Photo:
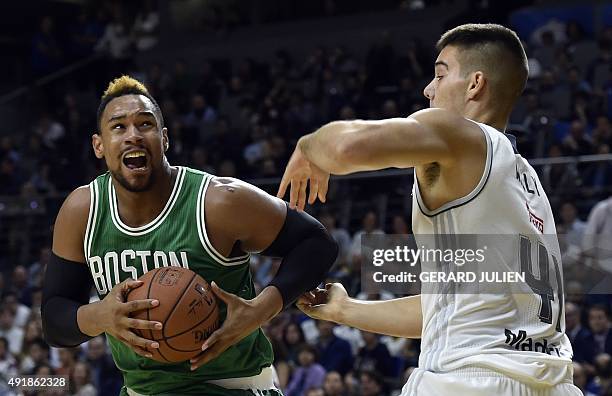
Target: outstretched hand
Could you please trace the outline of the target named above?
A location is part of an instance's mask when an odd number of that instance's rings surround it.
[[[277,195],[278,198],[283,198],[286,193],[287,187],[290,187],[290,195],[289,204],[292,209],[296,208],[300,211],[304,209],[307,197],[307,188],[309,186],[308,203],[312,205],[318,197],[321,202],[325,203],[330,174],[322,170],[307,159],[298,146],[295,149],[288,163],[282,178]]]
[[[302,295],[297,302],[297,307],[307,315],[315,319],[330,321],[338,323],[342,312],[342,305],[348,298],[348,293],[341,283],[327,283],[324,289],[318,288]]]

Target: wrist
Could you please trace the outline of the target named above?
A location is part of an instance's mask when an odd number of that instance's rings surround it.
[[[337,302],[337,308],[333,311],[331,321],[341,325],[346,325],[350,326],[350,312],[356,308],[361,302],[347,296]]]
[[[261,319],[261,323],[264,323],[276,316],[283,308],[283,299],[278,289],[274,286],[266,286],[256,297],[249,301],[252,307],[257,310],[257,316]]]
[[[80,306],[77,311],[77,325],[82,333],[91,337],[95,337],[101,334],[105,331],[104,326],[101,322],[105,316],[98,313],[98,311],[103,301],[98,301],[96,302]]]

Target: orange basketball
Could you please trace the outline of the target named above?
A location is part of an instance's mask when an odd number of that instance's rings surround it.
[[[133,313],[133,318],[161,322],[163,326],[162,330],[151,330],[133,329],[134,332],[144,338],[159,342],[159,348],[150,350],[153,359],[160,362],[171,363],[186,361],[200,353],[202,344],[219,325],[219,310],[215,296],[207,282],[200,276],[191,270],[180,267],[169,266],[155,269],[148,272],[139,278],[144,283],[140,287],[131,290],[127,297],[127,301],[146,299],[159,299],[159,305],[153,308]]]

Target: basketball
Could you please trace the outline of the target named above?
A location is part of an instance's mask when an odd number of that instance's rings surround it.
[[[153,308],[136,312],[132,317],[150,321],[157,321],[162,323],[162,330],[153,330],[133,329],[134,332],[144,338],[159,342],[159,349],[151,349],[152,359],[160,362],[171,363],[186,361],[200,353],[202,344],[219,325],[219,311],[216,299],[208,283],[200,276],[191,270],[173,266],[159,268],[149,271],[138,279],[144,282],[142,286],[131,290],[127,297],[127,301],[146,299],[159,299],[159,305]]]

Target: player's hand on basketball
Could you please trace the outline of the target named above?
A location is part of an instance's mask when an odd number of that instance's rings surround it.
[[[192,371],[214,359],[224,352],[228,348],[238,342],[261,326],[267,318],[252,302],[254,300],[246,300],[236,295],[223,291],[215,282],[211,282],[211,288],[215,294],[227,307],[227,315],[223,325],[209,336],[202,346],[203,352],[190,360]]]
[[[318,288],[302,295],[297,302],[297,307],[307,315],[315,319],[335,322],[339,322],[343,304],[348,298],[348,294],[342,283],[327,283],[324,289]]]
[[[97,315],[104,332],[110,334],[125,344],[138,354],[145,357],[152,357],[151,353],[147,349],[159,348],[158,342],[143,338],[136,334],[132,329],[140,329],[145,330],[150,329],[161,330],[162,324],[158,322],[141,320],[129,317],[131,313],[155,307],[159,305],[159,301],[154,299],[136,300],[126,302],[129,291],[141,286],[144,282],[136,280],[128,279],[114,286],[108,295],[100,302],[100,310]]]
[[[307,198],[307,187],[309,188],[308,197],[308,203],[312,205],[318,197],[321,202],[325,202],[327,193],[330,174],[324,171],[312,163],[304,156],[299,147],[297,146],[288,163],[284,173],[276,197],[283,198],[286,193],[287,187],[290,187],[290,197],[289,202],[292,209],[297,207],[298,210],[303,210],[305,206]]]

